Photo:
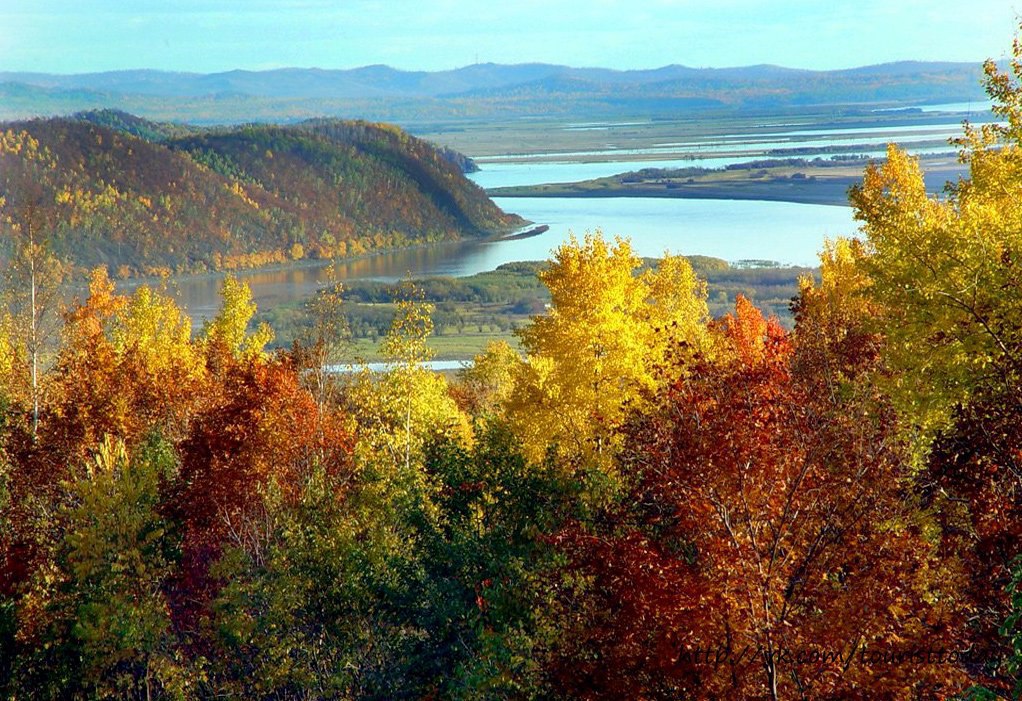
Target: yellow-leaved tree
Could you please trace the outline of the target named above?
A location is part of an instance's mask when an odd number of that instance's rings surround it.
[[[115,350],[122,358],[122,367],[128,368],[137,380],[139,391],[137,408],[152,416],[165,416],[175,427],[174,435],[181,426],[196,399],[200,387],[206,376],[206,368],[199,346],[191,342],[191,320],[167,293],[144,286],[137,289],[114,321],[111,336]]]
[[[1022,540],[1022,335],[1022,45],[1017,39],[1007,73],[990,60],[985,65],[987,91],[1002,122],[967,128],[957,143],[969,173],[938,196],[927,193],[918,161],[892,146],[885,164],[870,166],[850,197],[867,240],[856,258],[867,279],[860,291],[867,302],[880,343],[881,364],[873,375],[892,401],[908,438],[912,440],[917,489],[943,556],[945,579],[953,579],[956,568],[967,584],[955,587],[954,596],[970,616],[961,649],[972,649],[980,660],[1014,659],[987,680],[1006,696],[1018,689],[1019,649],[1005,641],[1018,633],[1018,601],[1013,612],[1005,590],[1019,579],[1019,544]]]
[[[144,368],[154,373],[165,371],[174,365],[188,373],[200,363],[191,342],[191,320],[181,310],[170,296],[143,285],[137,289],[115,321],[111,338],[118,352],[135,354]]]
[[[360,459],[385,473],[395,470],[410,479],[419,464],[423,443],[433,434],[445,434],[465,440],[471,439],[467,419],[449,394],[445,378],[424,366],[434,355],[427,341],[433,330],[432,305],[424,301],[420,291],[409,281],[402,284],[397,310],[390,329],[381,346],[381,351],[390,366],[384,373],[374,373],[366,369],[356,375],[347,394],[347,409],[357,422],[358,445],[356,451]]]
[[[864,254],[863,242],[857,239],[841,238],[833,241],[826,241],[820,257],[820,283],[808,275],[799,278],[799,294],[792,309],[796,320],[794,335],[796,340],[794,359],[795,367],[803,379],[815,379],[820,385],[820,391],[826,391],[833,397],[868,370],[874,369],[879,359],[881,336],[870,322],[879,314],[878,305],[866,295],[870,279],[860,264]]]
[[[987,63],[988,87],[998,104],[994,110],[1008,119],[1008,126],[987,125],[978,130],[967,127],[965,137],[959,140],[962,160],[969,164],[969,176],[949,187],[945,197],[928,196],[918,161],[892,144],[885,164],[868,166],[862,185],[852,189],[851,199],[867,239],[858,260],[869,278],[864,292],[882,318],[886,360],[895,372],[888,388],[900,412],[911,421],[918,456],[924,454],[934,434],[948,422],[956,406],[966,405],[978,394],[996,393],[1013,402],[1022,395],[1022,173],[1022,89]]]
[[[458,398],[463,407],[474,417],[482,417],[499,414],[501,409],[510,399],[514,390],[514,379],[516,370],[521,363],[521,357],[505,340],[489,342],[483,352],[475,356],[471,364],[460,371],[455,389]]]
[[[653,389],[668,352],[682,345],[695,350],[707,350],[705,284],[697,279],[685,258],[666,255],[656,268],[640,272],[642,263],[627,240],[617,238],[611,245],[599,231],[579,241],[573,236],[555,251],[550,267],[539,275],[551,292],[551,308],[519,333],[529,358],[519,367],[515,391],[508,404],[508,416],[532,459],[540,459],[552,446],[600,462],[609,455],[614,428],[621,423],[629,407],[641,401],[644,391]]]
[[[247,333],[248,327],[257,310],[249,286],[231,275],[224,278],[221,288],[221,307],[217,315],[205,324],[203,335],[208,349],[226,353],[236,358],[250,358],[260,356],[267,344],[273,340],[274,335],[272,329],[265,323],[260,324],[252,334]]]

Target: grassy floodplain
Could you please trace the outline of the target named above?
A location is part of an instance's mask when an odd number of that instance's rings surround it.
[[[426,301],[433,305],[434,333],[429,340],[438,360],[463,360],[479,355],[491,341],[504,341],[519,349],[519,342],[515,330],[528,324],[532,316],[543,313],[550,301],[549,290],[538,280],[537,273],[546,266],[544,261],[507,264],[493,271],[462,278],[432,277],[416,281]],[[707,299],[710,315],[719,316],[731,310],[739,294],[753,301],[765,312],[776,316],[787,327],[794,325],[788,303],[797,294],[799,276],[817,274],[812,268],[780,266],[768,261],[729,261],[705,256],[689,256],[688,260],[699,277],[707,282]],[[381,362],[380,340],[386,335],[396,311],[400,285],[373,281],[354,281],[345,285],[343,296],[351,337],[347,350],[348,359]],[[257,319],[269,324],[276,332],[275,347],[287,347],[309,329],[310,320],[305,311],[306,300],[296,301],[261,311]],[[645,267],[656,267],[656,259],[645,259]]]
[[[844,206],[848,204],[847,193],[851,186],[861,181],[865,159],[850,159],[838,157],[834,160],[817,157],[810,160],[797,158],[756,161],[726,168],[709,169],[696,167],[675,169],[649,168],[607,177],[576,182],[495,188],[488,191],[491,196],[508,197],[664,197],[702,199],[731,199],[777,201]],[[945,182],[956,179],[962,172],[962,167],[943,153],[921,158],[930,190],[939,190]]]
[[[526,160],[619,160],[621,151],[658,148],[659,155],[646,154],[651,159],[670,154],[669,145],[695,142],[720,143],[720,138],[729,136],[758,137],[787,129],[810,130],[848,129],[891,129],[888,140],[897,141],[897,130],[906,127],[946,126],[957,123],[967,117],[975,121],[989,119],[989,112],[978,112],[974,114],[927,112],[916,109],[877,112],[872,105],[849,105],[794,111],[761,112],[741,115],[732,113],[701,114],[673,119],[653,119],[640,115],[611,120],[586,122],[561,119],[521,119],[513,121],[477,122],[473,121],[408,124],[409,130],[417,136],[455,149],[471,156],[481,164],[497,158],[503,161]],[[932,140],[936,150],[950,150],[944,137]],[[642,159],[644,155],[639,154],[628,158]],[[886,142],[881,131],[879,142]],[[699,155],[678,150],[685,155]]]

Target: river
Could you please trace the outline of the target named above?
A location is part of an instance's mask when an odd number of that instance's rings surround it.
[[[643,198],[576,199],[568,198],[495,198],[498,205],[551,228],[542,235],[511,241],[464,241],[386,253],[340,264],[338,278],[396,280],[404,276],[466,276],[489,270],[508,262],[545,259],[573,232],[580,238],[586,233],[600,228],[605,235],[629,237],[638,255],[655,258],[666,252],[716,256],[728,260],[763,259],[813,267],[825,237],[854,235],[856,229],[851,208],[781,202]],[[328,281],[327,268],[308,266],[273,270],[242,271],[237,275],[251,287],[254,299],[262,310],[309,295]],[[183,277],[170,284],[178,299],[197,322],[210,317],[218,306],[219,276]]]
[[[798,265],[814,266],[825,238],[854,235],[858,230],[849,207],[778,202],[647,198],[576,199],[572,198],[495,198],[499,207],[551,228],[541,236],[511,241],[465,241],[381,254],[341,264],[338,278],[396,280],[404,276],[465,276],[489,270],[507,262],[544,259],[572,233],[580,236],[600,228],[605,235],[629,237],[638,255],[654,257],[664,253],[699,254],[730,260],[763,259]],[[649,154],[610,151],[600,154],[600,162],[579,162],[577,155],[560,163],[554,154],[521,160],[481,159],[482,170],[469,176],[483,187],[575,181],[650,167],[723,166],[764,156],[736,155],[648,160]],[[262,310],[310,295],[329,278],[324,266],[306,266],[275,270],[261,270],[238,273],[251,288],[255,300]],[[759,146],[774,146],[780,137],[788,147],[809,146],[821,136],[831,142],[890,138],[892,129],[809,130],[796,127],[759,135]],[[180,302],[198,323],[213,314],[218,306],[218,276],[185,277],[170,283]],[[952,114],[943,125],[905,128],[900,131],[910,149],[919,145],[911,140],[924,130],[945,136],[959,121]],[[871,141],[867,153],[881,156],[882,145]],[[742,135],[725,135],[737,140]]]

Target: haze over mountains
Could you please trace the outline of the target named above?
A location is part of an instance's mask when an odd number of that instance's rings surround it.
[[[344,70],[292,68],[263,71],[235,71],[207,74],[138,70],[70,75],[0,72],[0,117],[9,119],[65,113],[99,107],[116,107],[151,118],[220,122],[336,116],[413,121],[421,119],[535,115],[576,113],[600,116],[643,113],[650,116],[681,111],[783,110],[807,105],[898,106],[985,99],[980,85],[981,67],[971,63],[902,62],[835,71],[811,71],[767,65],[717,69],[671,65],[655,69],[622,71],[603,68],[581,68],[537,63],[513,65],[479,64],[441,72],[403,71],[380,65]]]
[[[642,86],[654,90],[685,85],[711,87],[737,83],[828,79],[849,84],[867,84],[879,78],[893,79],[923,75],[972,78],[978,73],[975,64],[903,62],[836,71],[812,71],[767,65],[732,68],[692,68],[676,65],[647,70],[620,71],[603,68],[580,68],[538,63],[513,65],[479,64],[442,72],[405,71],[382,65],[376,65],[344,70],[327,70],[316,68],[289,68],[261,71],[236,70],[207,74],[159,71],[146,69],[69,75],[38,73],[0,72],[0,82],[70,90],[92,90],[130,94],[193,97],[222,93],[232,93],[269,97],[455,97],[512,88],[539,88],[555,86],[580,92],[598,90],[609,86],[630,87]]]

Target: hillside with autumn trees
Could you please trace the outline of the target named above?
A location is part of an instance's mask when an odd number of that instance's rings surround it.
[[[44,230],[54,253],[81,271],[104,265],[117,277],[237,269],[296,260],[355,256],[390,248],[509,232],[525,222],[499,210],[481,190],[463,176],[464,158],[386,125],[323,119],[285,127],[263,125],[207,130],[149,122],[126,114],[106,111],[59,118],[0,124],[0,196],[7,225]],[[0,240],[0,261],[13,250],[9,235]]]
[[[519,332],[523,353],[498,342],[451,380],[427,370],[433,307],[408,281],[383,346],[389,370],[329,371],[349,360],[343,285],[329,287],[308,301],[301,333],[287,349],[269,353],[273,328],[255,323],[249,288],[227,276],[218,313],[199,330],[161,287],[118,294],[105,268],[92,270],[88,291],[56,316],[47,289],[64,271],[44,242],[28,239],[16,251],[0,319],[0,696],[11,699],[978,699],[1019,698],[1022,686],[1022,43],[1009,74],[988,62],[986,86],[1004,123],[966,127],[958,145],[969,174],[939,197],[928,194],[917,161],[892,145],[884,163],[869,165],[850,195],[862,236],[826,244],[819,279],[802,278],[789,331],[743,298],[717,319],[708,313],[706,284],[680,255],[645,267],[625,239],[570,238],[536,274],[549,291],[550,306]],[[66,153],[93,154],[97,138],[119,144],[112,152],[162,154],[169,171],[158,176],[248,213],[254,226],[291,205],[275,176],[315,189],[327,171],[346,178],[333,129],[375,132],[376,127],[324,125],[174,136],[158,145],[75,121],[28,124],[7,132],[4,150],[52,175],[76,170]],[[32,129],[64,134],[64,148],[47,151]],[[108,172],[141,183],[126,159]],[[233,181],[257,207],[221,193]],[[333,216],[312,199],[308,219]],[[289,171],[298,161],[319,166],[305,176]]]

